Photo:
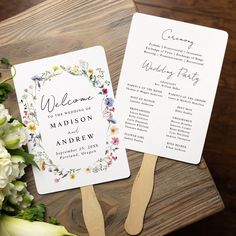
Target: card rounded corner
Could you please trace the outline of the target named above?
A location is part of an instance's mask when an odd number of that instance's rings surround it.
[[[199,165],[202,159],[202,156],[199,160],[198,158],[197,160],[192,162],[191,164],[198,165]]]
[[[127,178],[131,177],[131,173],[130,168],[127,173],[125,178]]]
[[[228,32],[223,30],[222,32],[223,32],[227,40],[228,40],[229,36],[229,33]]]
[[[36,189],[38,194],[41,195],[45,195],[46,193],[40,189],[37,185],[36,183]]]
[[[102,45],[98,45],[94,47],[96,48],[104,53],[105,53],[105,49]]]

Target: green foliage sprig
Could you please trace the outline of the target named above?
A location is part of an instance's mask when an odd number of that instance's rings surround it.
[[[13,87],[8,83],[6,82],[11,80],[15,77],[16,73],[16,70],[14,66],[15,65],[12,65],[8,59],[4,57],[3,56],[0,60],[0,66],[2,67],[4,66],[5,68],[3,69],[13,69],[13,75],[1,81],[1,79],[0,82],[0,103],[4,102],[8,97],[8,94],[13,91]],[[2,78],[2,72],[0,67],[0,79]]]

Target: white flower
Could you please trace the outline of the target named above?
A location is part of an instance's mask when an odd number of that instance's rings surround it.
[[[11,180],[20,179],[25,173],[24,169],[26,166],[24,158],[22,156],[14,155],[12,157],[11,155],[12,167],[13,170],[11,176],[9,177]]]
[[[27,220],[23,220],[15,217],[4,215],[5,216],[0,216],[0,235],[3,236],[33,236],[31,235],[38,236],[65,236],[63,235],[72,236],[76,236],[75,234],[71,234],[71,233],[67,231],[65,227],[60,225],[55,225],[43,222],[31,222]]]
[[[19,121],[15,120],[12,123],[8,124],[8,126],[5,131],[5,133],[3,137],[4,144],[6,148],[11,149],[16,149],[21,147],[21,146],[26,144],[27,140],[26,136],[26,132],[25,128]]]
[[[4,146],[0,143],[0,159],[7,159],[8,158],[9,160],[10,156],[10,155]]]
[[[70,71],[71,73],[76,75],[79,74],[79,67],[75,65],[76,66],[70,67]]]
[[[13,170],[12,165],[12,163],[10,159],[5,158],[1,158],[0,161],[0,189],[3,189],[9,182],[9,178],[11,175]]]
[[[33,199],[33,196],[26,190],[27,185],[25,182],[19,181],[15,181],[13,182],[12,182],[8,190],[7,198],[10,203],[15,206],[19,209],[24,209],[30,206]],[[6,210],[8,210],[7,208]]]
[[[7,125],[7,122],[11,119],[11,115],[10,117],[9,113],[7,109],[6,110],[3,104],[0,104],[0,127],[3,127],[6,123]]]
[[[3,195],[6,196],[10,195],[11,193],[11,189],[15,187],[14,186],[12,183],[8,183],[5,188],[2,189]]]

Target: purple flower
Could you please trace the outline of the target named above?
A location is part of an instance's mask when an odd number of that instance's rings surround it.
[[[33,81],[42,81],[44,79],[40,76],[36,75],[31,78]]]
[[[102,91],[103,94],[107,94],[108,93],[108,89],[107,88],[103,88]]]
[[[114,103],[114,99],[112,98],[106,98],[105,101],[105,105],[109,107],[112,107]]]
[[[112,144],[117,146],[118,144],[119,146],[119,138],[115,137],[113,137],[111,142]]]

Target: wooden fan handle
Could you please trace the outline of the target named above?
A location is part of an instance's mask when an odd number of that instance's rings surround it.
[[[101,207],[98,201],[94,190],[93,185],[91,185],[87,186],[81,187],[82,201],[82,208],[84,220],[89,234],[89,236],[105,236],[105,228],[104,219]]]
[[[141,232],[141,231],[143,227],[144,216],[153,191],[154,182],[155,168],[158,157],[154,155],[148,154],[145,153],[143,159],[141,167],[136,177],[132,188],[130,204],[128,215],[125,222],[125,229],[128,234],[132,235],[136,235]]]

